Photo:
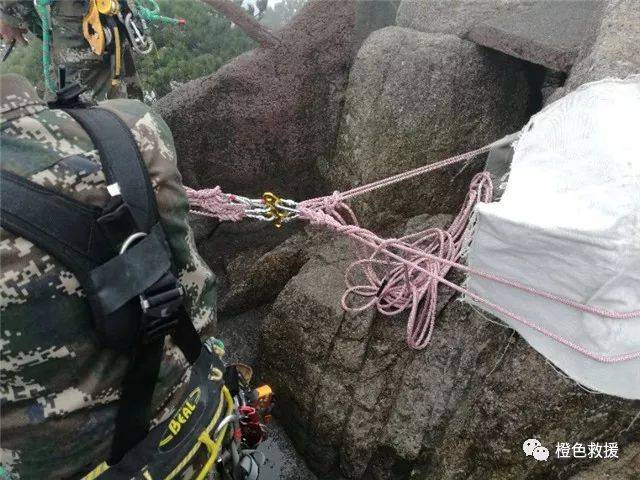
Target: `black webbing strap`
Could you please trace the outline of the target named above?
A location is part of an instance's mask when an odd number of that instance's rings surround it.
[[[116,252],[108,240],[102,233],[97,222],[101,210],[83,204],[71,198],[44,188],[8,171],[2,170],[0,174],[0,204],[2,211],[0,218],[3,227],[27,239],[50,253],[75,272],[83,286],[87,284],[88,276],[91,269],[113,257]]]
[[[109,184],[117,183],[123,203],[128,207],[140,231],[148,233],[151,240],[158,233],[156,227],[158,212],[154,194],[147,171],[132,133],[126,124],[113,112],[100,108],[82,109],[65,109],[86,131],[99,152],[105,175]],[[123,382],[119,409],[117,415],[110,463],[117,463],[126,453],[146,436],[151,418],[151,402],[161,362],[164,343],[164,334],[152,340],[144,338],[140,340],[133,354],[128,371]],[[199,337],[184,308],[181,304],[179,310],[173,314],[177,322],[172,333],[177,344],[191,363],[198,357],[193,355],[194,351],[200,352],[201,344]],[[157,320],[150,310],[142,313],[141,324]],[[148,273],[153,267],[149,265]],[[145,267],[141,262],[138,266]]]
[[[152,398],[156,383],[163,354],[164,338],[149,344],[141,343],[136,349],[127,372],[123,381],[119,407],[116,418],[114,436],[109,464],[117,463],[127,452],[141,441],[147,434],[152,416]]]
[[[75,108],[64,110],[77,121],[87,133],[100,154],[100,159],[108,185],[118,183],[123,202],[128,205],[140,231],[148,232],[157,221],[158,216],[154,193],[143,161],[133,134],[127,125],[114,113],[108,110],[100,108]]]
[[[190,317],[186,310],[186,306],[182,305],[181,310],[178,314],[178,322],[172,334],[172,338],[174,342],[182,352],[188,362],[191,364],[195,363],[199,356],[202,348],[202,343],[199,335],[190,319]]]
[[[135,351],[129,368],[123,381],[119,407],[115,423],[115,428],[111,454],[109,464],[116,464],[132,448],[146,437],[152,415],[152,398],[156,383],[163,354],[164,343],[163,339],[150,343],[141,343]],[[202,345],[198,334],[189,318],[184,306],[181,306],[177,316],[178,323],[172,333],[172,337],[175,343],[181,350],[190,364],[194,364],[200,356]]]

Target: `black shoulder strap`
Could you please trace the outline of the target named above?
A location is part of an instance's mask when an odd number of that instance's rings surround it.
[[[182,291],[176,296],[177,279],[167,269],[164,275],[156,280],[152,286],[147,285],[140,299],[144,298],[153,303],[153,298],[163,298],[159,310],[144,310],[142,323],[149,324],[146,337],[141,340],[135,351],[123,384],[112,449],[111,463],[119,461],[126,452],[142,440],[146,435],[152,415],[151,404],[163,352],[165,328],[173,323],[172,334],[174,340],[191,363],[195,362],[202,348],[199,337],[187,315],[182,300]],[[101,161],[109,187],[116,184],[124,205],[128,207],[139,229],[149,234],[162,230],[158,223],[158,212],[154,194],[148,174],[132,132],[116,114],[108,110],[97,108],[85,109],[81,108],[66,110],[85,130],[100,153]],[[159,260],[140,256],[140,262],[129,261],[148,273]],[[168,304],[171,300],[176,310],[169,318],[162,310]],[[116,277],[119,268],[109,277],[115,282],[123,280]],[[157,311],[161,315],[152,315]]]
[[[143,161],[136,142],[130,129],[116,114],[108,110],[99,108],[64,109],[72,117],[83,127],[100,153],[101,162],[108,186],[118,185],[116,190],[120,192],[122,199],[129,207],[139,229],[148,232],[158,219],[155,197],[148,175],[146,167]]]
[[[151,401],[161,361],[165,335],[169,332],[190,363],[195,362],[202,348],[199,337],[185,310],[182,291],[174,274],[170,250],[160,223],[152,187],[134,137],[124,122],[115,113],[99,108],[79,108],[66,110],[86,130],[100,154],[103,169],[112,199],[103,209],[89,207],[59,193],[49,191],[9,172],[1,171],[1,223],[6,229],[24,237],[53,255],[74,271],[86,292],[92,307],[97,328],[109,346],[132,352],[130,366],[123,382],[110,463],[115,463],[131,448],[146,436],[151,416]],[[118,254],[123,242],[134,234],[142,238],[124,253]]]

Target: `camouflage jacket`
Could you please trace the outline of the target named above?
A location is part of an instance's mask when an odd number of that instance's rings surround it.
[[[0,228],[0,254],[1,376],[0,387],[2,444],[0,454],[1,465],[14,476],[21,479],[76,478],[107,457],[110,447],[120,386],[127,364],[125,356],[101,347],[93,327],[90,308],[76,277],[61,263],[23,238]],[[88,136],[72,118],[62,111],[49,109],[38,97],[32,86],[19,75],[0,76],[2,167],[49,189],[63,193],[89,205],[103,206],[108,196],[98,154]],[[186,294],[187,306],[196,327],[204,335],[210,334],[215,324],[215,278],[198,254],[187,220],[188,205],[177,168],[172,136],[165,123],[142,103],[131,100],[109,100],[99,105],[116,113],[131,127],[149,171],[160,214]],[[156,421],[163,419],[172,408],[189,373],[181,353],[167,340],[166,351],[154,397]]]

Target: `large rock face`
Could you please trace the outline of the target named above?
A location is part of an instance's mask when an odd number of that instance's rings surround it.
[[[624,78],[629,75],[640,74],[640,18],[640,3],[636,0],[609,0],[605,6],[595,39],[592,43],[585,44],[581,60],[572,69],[566,83],[565,88],[557,93],[552,99],[556,99],[564,93],[573,89],[585,83],[611,77]]]
[[[638,480],[640,473],[640,403],[589,393],[562,376],[520,338],[458,301],[450,290],[441,293],[435,334],[428,348],[417,353],[404,345],[405,318],[385,318],[371,311],[347,315],[339,306],[344,287],[343,272],[351,257],[348,241],[284,228],[274,234],[255,224],[221,226],[205,221],[198,225],[199,247],[220,275],[222,285],[220,334],[227,342],[233,359],[252,359],[260,342],[259,374],[272,384],[278,394],[277,416],[313,469],[331,479],[480,479]],[[490,15],[531,3],[514,0],[403,0],[398,13],[398,26],[375,31],[353,58],[365,34],[391,22],[394,2],[319,1],[313,2],[281,33],[282,45],[279,49],[258,49],[240,57],[210,77],[192,82],[159,102],[159,108],[174,130],[186,183],[195,186],[221,185],[228,191],[253,194],[269,188],[297,199],[357,185],[480,146],[521,128],[534,108],[538,88],[526,63],[461,39],[471,26]],[[456,211],[478,162],[463,169],[454,167],[353,202],[366,225],[384,227],[396,235],[403,229],[394,228],[416,213]],[[570,89],[583,81],[638,71],[638,2],[610,0],[592,47],[587,45],[569,77]],[[619,442],[621,460],[561,460],[554,457],[556,442]],[[524,439],[537,437],[552,453],[548,462],[537,462],[521,452]],[[451,216],[413,218],[406,227],[411,231],[426,224],[445,225]]]
[[[195,187],[222,185],[225,191],[251,195],[271,189],[299,199],[324,191],[318,183],[315,160],[329,155],[335,142],[343,96],[352,60],[360,44],[370,31],[393,22],[395,18],[395,4],[389,1],[379,2],[312,0],[290,23],[277,33],[281,40],[277,48],[258,48],[235,59],[211,76],[192,81],[158,101],[157,108],[172,129],[185,184]]]
[[[510,9],[497,15],[486,18],[472,27],[466,37],[479,44],[548,68],[557,71],[568,72],[574,63],[582,47],[587,43],[591,42],[595,27],[599,22],[603,1],[595,0],[587,2],[579,0],[540,1]]]
[[[343,190],[479,147],[520,129],[528,117],[530,92],[523,63],[498,52],[483,48],[453,35],[421,32],[405,28],[387,27],[371,34],[360,50],[351,72],[336,156],[320,163],[322,174],[332,189]],[[467,168],[457,165],[372,194],[357,202],[358,210],[367,225],[381,225],[424,212],[451,212],[458,208],[466,192],[469,180],[482,163],[477,162]]]
[[[445,33],[463,36],[470,30],[473,25],[499,13],[503,13],[518,7],[521,3],[532,3],[521,0],[402,0],[397,13],[397,25],[410,28],[424,32],[430,32]]]
[[[514,479],[570,479],[614,478],[618,480],[637,479],[639,422],[632,423],[640,408],[640,403],[589,393],[562,376],[512,331],[487,321],[486,317],[457,300],[450,292],[444,292],[432,343],[423,351],[408,350],[403,340],[405,318],[385,318],[368,311],[358,315],[346,314],[340,309],[347,244],[342,238],[331,242],[322,237],[299,274],[290,281],[279,296],[263,326],[262,372],[278,393],[279,417],[311,466],[329,478],[395,479],[410,478],[436,480],[469,478]],[[619,442],[621,461],[562,460],[555,457],[556,442]],[[552,452],[548,462],[538,462],[522,453],[522,443],[529,438],[537,438]],[[612,477],[596,477],[597,472],[612,473]]]
[[[328,192],[317,172],[316,161],[333,153],[349,70],[357,50],[369,32],[394,22],[396,3],[391,0],[372,2],[360,0],[312,0],[292,21],[276,34],[282,40],[277,48],[258,48],[235,59],[212,75],[192,81],[158,101],[156,107],[172,129],[184,183],[195,188],[220,185],[226,192],[258,196],[267,189],[297,200]],[[220,279],[222,316],[248,310],[272,300],[289,278],[298,271],[296,258],[273,261],[275,269],[267,265],[275,256],[268,256],[253,269],[254,262],[293,233],[296,228],[286,228],[276,231],[270,224],[246,222],[240,225],[221,224],[202,218],[195,221],[199,249]],[[280,274],[282,281],[271,281]]]

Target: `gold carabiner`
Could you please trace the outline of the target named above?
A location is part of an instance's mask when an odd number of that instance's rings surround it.
[[[283,211],[279,208],[281,203],[281,198],[274,194],[270,192],[265,192],[263,195],[263,201],[267,207],[268,213],[267,218],[273,222],[276,228],[280,228],[284,220],[288,215],[287,213]]]

